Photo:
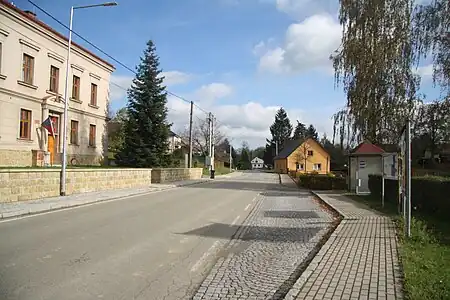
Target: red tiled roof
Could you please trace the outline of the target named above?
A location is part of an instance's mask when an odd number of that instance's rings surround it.
[[[352,154],[381,154],[386,152],[380,147],[371,143],[367,142],[363,142],[355,148],[352,152]]]
[[[38,19],[37,18],[32,16],[24,11],[16,7],[10,3],[6,0],[0,0],[0,4],[5,6],[15,11],[36,24],[47,30],[68,42],[68,38],[51,27]],[[116,68],[112,64],[101,58],[92,52],[72,41],[72,45],[73,45],[89,54],[100,61],[112,68]]]

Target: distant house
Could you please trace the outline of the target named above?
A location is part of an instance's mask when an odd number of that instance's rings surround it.
[[[255,157],[251,162],[252,169],[262,169],[264,167],[264,163],[263,159],[259,158],[260,157]]]
[[[180,149],[182,144],[182,140],[181,137],[180,137],[173,132],[171,131],[169,132],[168,143],[169,143],[168,150],[169,153],[173,153],[176,149]]]
[[[301,139],[289,141],[286,143],[283,149],[274,159],[274,168],[277,173],[287,173],[290,171],[295,171],[305,173],[311,173],[326,174],[330,172],[330,154],[324,149],[320,143],[311,138]]]
[[[369,142],[363,142],[354,149],[351,152],[349,156],[349,190],[361,194],[366,194],[370,193],[369,187],[368,185],[369,175],[380,175],[385,174],[385,178],[390,179],[396,178],[397,174],[397,147],[390,145],[376,145]]]

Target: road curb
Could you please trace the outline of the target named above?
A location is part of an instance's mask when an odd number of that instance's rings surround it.
[[[287,300],[296,300],[303,286],[307,281],[319,264],[329,248],[324,248],[328,243],[332,243],[334,238],[332,236],[335,231],[341,224],[342,220],[346,219],[343,213],[335,207],[321,197],[315,191],[310,191],[312,195],[328,208],[333,214],[337,218],[335,222],[331,223],[332,225],[325,235],[319,242],[306,260],[305,266],[304,270],[286,295],[284,299]]]
[[[195,185],[199,184],[210,183],[212,180],[203,180],[205,181],[194,182],[186,184],[170,186],[149,191],[132,193],[127,195],[121,196],[113,196],[109,198],[80,203],[74,204],[72,205],[68,204],[63,206],[57,207],[50,207],[50,208],[37,211],[33,211],[23,212],[21,211],[17,213],[13,212],[6,212],[0,213],[0,221],[3,221],[13,219],[17,219],[22,217],[42,214],[50,212],[70,209],[84,206],[117,200],[122,198],[125,199],[163,191],[177,188],[185,186]]]

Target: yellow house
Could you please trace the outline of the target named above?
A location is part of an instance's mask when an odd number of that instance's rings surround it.
[[[330,156],[320,143],[311,138],[303,139],[288,141],[281,152],[274,158],[274,168],[277,173],[287,173],[290,171],[294,171],[306,173],[310,173],[315,172],[319,174],[326,174],[330,172]]]

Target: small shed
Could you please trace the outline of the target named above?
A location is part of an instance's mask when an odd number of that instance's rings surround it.
[[[349,190],[358,194],[370,194],[368,182],[369,180],[369,175],[383,175],[387,179],[396,179],[397,175],[397,164],[398,166],[397,157],[397,146],[393,145],[376,145],[369,142],[363,142],[350,152],[349,159],[349,183]]]

